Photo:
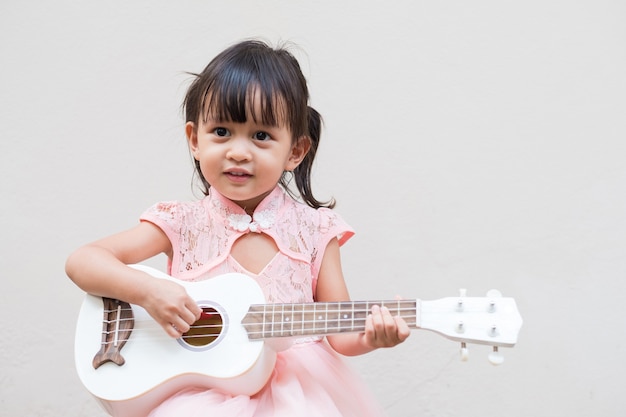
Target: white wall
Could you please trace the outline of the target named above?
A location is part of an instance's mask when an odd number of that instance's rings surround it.
[[[473,347],[469,363],[458,361],[458,346],[431,333],[416,331],[405,345],[352,360],[391,416],[618,416],[626,406],[622,391],[624,374],[626,261],[626,99],[626,2],[598,0],[524,1],[242,1],[61,1],[3,2],[0,6],[0,154],[2,277],[0,296],[0,416],[103,416],[79,382],[73,364],[74,323],[83,294],[63,275],[64,258],[79,245],[135,224],[138,215],[156,200],[193,198],[190,185],[192,170],[185,145],[179,107],[188,79],[184,71],[199,71],[221,49],[242,38],[260,36],[271,41],[289,40],[301,45],[300,60],[310,83],[313,105],[325,116],[326,126],[314,185],[320,198],[337,197],[339,211],[359,232],[343,251],[345,272],[354,298],[411,297],[430,299],[456,294],[460,286],[479,296],[493,286],[516,298],[525,321],[517,347],[505,351],[506,363],[497,369],[486,362],[487,347]]]

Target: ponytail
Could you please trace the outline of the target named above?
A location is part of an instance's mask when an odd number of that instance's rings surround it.
[[[319,144],[321,135],[322,119],[320,114],[312,107],[308,107],[308,138],[310,142],[310,148],[307,154],[300,164],[294,169],[293,174],[297,188],[303,201],[311,207],[316,208],[326,207],[332,209],[335,205],[335,200],[331,198],[331,200],[324,202],[317,200],[313,195],[311,187],[311,173],[313,164]],[[287,191],[291,193],[288,187],[288,182],[284,175],[279,182]]]

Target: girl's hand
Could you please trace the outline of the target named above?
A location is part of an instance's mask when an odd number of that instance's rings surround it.
[[[373,305],[371,312],[366,319],[364,338],[365,344],[373,349],[387,347],[392,347],[397,345],[407,339],[410,334],[410,329],[404,319],[399,316],[392,316],[387,307],[382,307]]]
[[[144,292],[145,296],[142,306],[152,317],[156,322],[160,324],[168,335],[174,338],[180,338],[184,332],[189,331],[191,325],[199,319],[202,310],[196,303],[187,293],[184,287],[172,281],[155,278],[149,280]]]

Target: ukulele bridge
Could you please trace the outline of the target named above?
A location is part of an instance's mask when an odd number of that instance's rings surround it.
[[[121,350],[128,340],[132,332],[134,325],[134,316],[130,304],[119,300],[103,297],[103,311],[102,332],[101,347],[94,357],[92,363],[95,370],[103,364],[108,362],[112,362],[119,366],[124,364],[125,360],[121,354]]]

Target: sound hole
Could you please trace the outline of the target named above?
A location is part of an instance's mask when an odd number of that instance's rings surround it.
[[[203,307],[202,310],[201,318],[192,325],[189,331],[183,334],[182,338],[184,342],[192,346],[199,347],[206,346],[214,342],[219,336],[223,328],[223,322],[222,317],[216,309],[209,307]]]

